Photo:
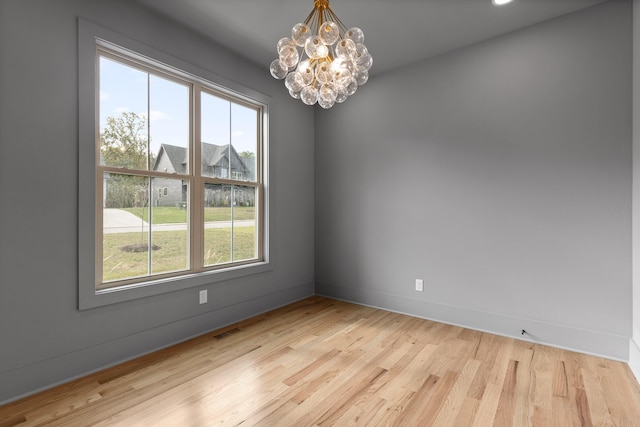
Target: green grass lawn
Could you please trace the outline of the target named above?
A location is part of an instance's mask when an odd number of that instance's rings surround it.
[[[103,248],[103,281],[105,282],[149,275],[148,269],[149,257],[149,252],[126,252],[121,250],[123,246],[147,242],[148,233],[115,233],[104,235]],[[186,231],[160,231],[153,233],[153,245],[158,245],[160,249],[151,251],[151,264],[152,274],[157,274],[188,269],[188,240]],[[231,254],[231,246],[232,237],[231,228],[222,228],[218,229],[205,229],[204,238],[205,265],[214,265],[232,261]],[[233,238],[233,260],[254,259],[257,255],[255,251],[255,227],[235,227]]]
[[[187,223],[187,210],[181,209],[177,207],[153,207],[153,224]],[[232,207],[210,207],[205,209],[205,222],[222,221],[229,221],[232,217]],[[255,207],[233,207],[233,216],[235,220],[246,220],[255,219]],[[149,213],[149,207],[143,208],[124,208],[123,210],[127,211],[146,221],[147,221]]]

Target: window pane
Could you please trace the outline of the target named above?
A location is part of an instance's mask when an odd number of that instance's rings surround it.
[[[147,123],[148,101],[148,74],[136,69],[101,56],[100,60],[99,105],[100,129],[100,163],[107,166],[119,167],[148,170],[148,132]]]
[[[151,225],[151,274],[157,274],[189,269],[189,232],[188,221],[189,193],[188,182],[179,179],[157,178],[152,178],[152,196],[150,213]]]
[[[208,177],[229,178],[230,160],[230,153],[229,155],[231,137],[230,136],[230,111],[231,103],[227,100],[202,91],[201,96],[201,149],[202,175]]]
[[[149,222],[150,214],[148,204],[148,178],[122,174],[104,173],[103,181],[103,282],[126,279],[148,275],[149,271],[148,243],[149,237]]]
[[[189,174],[189,87],[154,75],[150,75],[149,83],[150,91],[149,127],[150,137],[151,163],[153,170],[170,173]]]
[[[149,178],[122,174],[105,173],[103,183],[104,194],[103,203],[103,282],[122,280],[187,269],[189,268],[188,211],[189,190],[187,181],[163,178],[152,178],[149,189]]]
[[[232,104],[231,109],[231,129],[232,156],[231,160],[232,170],[232,174],[231,178],[241,180],[252,181],[256,181],[256,166],[258,135],[258,110],[238,104]]]
[[[232,215],[232,186],[216,184],[205,184],[204,193],[204,262],[204,266],[210,266],[225,263],[232,261],[233,216]]]
[[[239,261],[257,258],[257,233],[255,207],[255,188],[242,186],[233,186],[233,195],[234,203],[232,207],[233,219],[233,261]]]

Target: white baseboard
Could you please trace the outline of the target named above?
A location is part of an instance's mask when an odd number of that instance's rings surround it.
[[[629,337],[529,319],[487,312],[404,297],[362,288],[328,285],[316,283],[316,294],[409,315],[489,333],[514,338],[619,361],[629,362]],[[528,332],[524,335],[520,334],[523,329]]]
[[[640,382],[640,345],[632,338],[629,345],[629,365],[638,382]]]

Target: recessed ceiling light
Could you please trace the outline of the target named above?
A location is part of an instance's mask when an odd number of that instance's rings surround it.
[[[499,6],[500,5],[504,5],[509,3],[513,0],[492,0],[492,4],[495,5]]]

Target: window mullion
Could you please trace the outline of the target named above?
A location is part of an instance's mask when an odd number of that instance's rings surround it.
[[[102,266],[103,260],[103,238],[104,220],[103,216],[104,212],[104,206],[103,201],[105,196],[103,191],[104,173],[99,166],[95,169],[97,170],[95,182],[95,192],[96,196],[95,201],[96,223],[95,232],[96,238],[95,265],[101,267],[95,269],[95,287],[99,286],[103,281],[103,270]]]
[[[147,249],[148,273],[150,277],[153,273],[153,259],[152,261],[153,253],[153,216],[152,207],[153,193],[152,195],[153,187],[153,179],[150,175],[147,179],[147,186],[148,224]],[[150,83],[151,75],[147,72],[147,111],[146,130],[147,170],[151,171],[152,167],[151,162],[151,150],[150,146],[151,138],[151,96],[150,91],[151,87]]]
[[[190,129],[191,133],[190,140],[192,159],[190,174],[192,178],[192,185],[190,197],[191,203],[190,209],[191,217],[190,231],[191,267],[193,271],[201,271],[204,267],[204,207],[203,199],[204,191],[204,183],[201,174],[202,165],[201,140],[201,87],[197,82],[191,86],[190,121]]]
[[[149,276],[153,275],[153,259],[152,261],[153,253],[153,225],[153,218],[152,205],[151,201],[153,200],[153,177],[147,177],[147,195],[148,193],[147,201],[148,223],[147,248],[148,274]],[[144,216],[144,205],[143,207],[143,218]]]
[[[231,209],[230,210],[231,213],[230,218],[231,225],[230,248],[230,253],[229,255],[231,262],[235,262],[234,253],[235,255],[234,244],[234,236],[235,238],[234,227],[235,189],[235,185],[230,186],[231,191],[230,192],[231,196],[230,205]],[[228,176],[225,178],[231,178],[232,170],[232,156],[231,156],[233,140],[233,111],[232,104],[230,101],[229,106],[229,137],[227,154],[229,163],[228,164]]]
[[[230,256],[231,262],[235,262],[235,245],[234,247],[235,239],[235,212],[236,186],[232,184],[231,189],[231,245],[231,252]]]

